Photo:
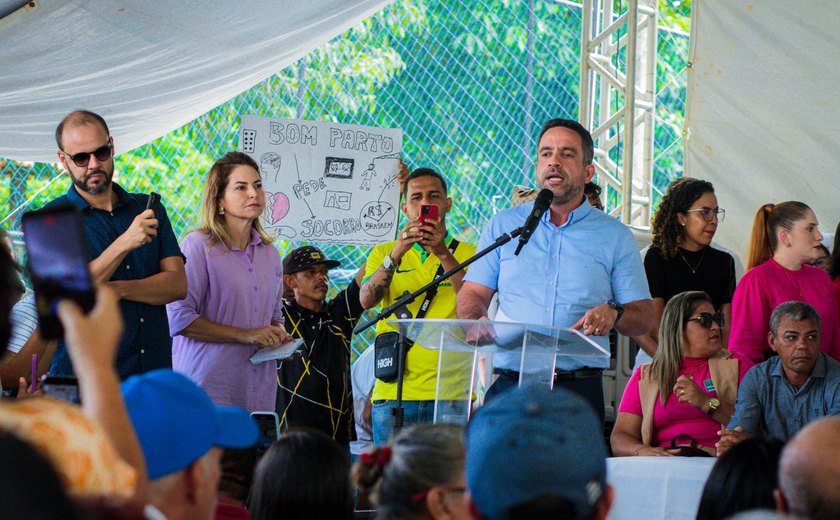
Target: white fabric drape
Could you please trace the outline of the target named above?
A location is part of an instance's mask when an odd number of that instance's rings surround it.
[[[692,5],[692,34],[686,117],[689,135],[685,151],[685,174],[713,182],[720,206],[726,209],[726,221],[719,226],[716,238],[745,257],[752,220],[759,206],[769,202],[799,200],[813,207],[824,233],[833,232],[840,216],[840,171],[840,105],[837,101],[840,71],[835,62],[840,48],[840,12],[836,0],[811,0],[807,2],[736,0],[695,0]]]
[[[383,8],[393,0],[222,1],[216,0],[173,1],[169,0],[36,0],[0,18],[0,157],[31,161],[56,162],[55,127],[62,117],[75,108],[87,108],[101,114],[108,122],[120,153],[136,148],[179,127],[261,81]],[[0,13],[11,11],[20,1],[0,0]]]

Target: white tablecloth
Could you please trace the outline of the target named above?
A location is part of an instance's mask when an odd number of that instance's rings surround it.
[[[615,499],[608,519],[613,520],[639,520],[691,519],[695,518],[703,488],[716,458],[658,457],[615,457],[607,459],[607,481],[615,489]]]

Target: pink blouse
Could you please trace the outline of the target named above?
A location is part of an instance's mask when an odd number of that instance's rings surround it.
[[[702,446],[713,447],[719,439],[717,433],[721,428],[721,424],[699,409],[686,402],[680,402],[673,392],[669,392],[665,404],[662,404],[661,396],[657,396],[653,412],[653,437],[650,445],[662,447],[670,446],[672,439],[681,434],[689,434]],[[677,376],[685,375],[691,378],[710,398],[718,396],[712,381],[707,358],[686,358],[682,360]],[[633,373],[625,389],[618,411],[635,415],[642,416],[642,408],[639,390],[640,366]],[[739,354],[733,354],[732,358],[739,361],[739,383],[753,365],[749,360]]]
[[[840,360],[840,318],[838,314],[837,302],[831,280],[826,272],[818,268],[807,265],[796,271],[791,271],[783,267],[771,258],[766,262],[749,270],[737,285],[732,305],[732,323],[727,348],[731,351],[741,353],[756,363],[763,361],[765,351],[769,349],[768,341],[769,323],[772,312],[781,303],[794,300],[803,301],[813,306],[821,316],[821,350],[835,359]]]

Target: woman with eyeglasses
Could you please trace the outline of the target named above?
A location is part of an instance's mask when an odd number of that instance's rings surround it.
[[[636,366],[650,361],[657,348],[658,329],[664,307],[673,296],[685,291],[704,291],[710,296],[715,309],[722,312],[725,318],[722,334],[722,345],[727,346],[728,327],[731,317],[731,304],[736,282],[734,259],[731,255],[710,245],[719,224],[724,220],[725,212],[718,205],[712,184],[706,181],[684,177],[672,182],[653,217],[652,226],[653,241],[645,256],[644,264],[655,312],[654,326],[648,334],[632,338],[642,349],[636,359]]]
[[[669,456],[677,454],[678,450],[670,449],[672,442],[681,446],[690,436],[704,452],[714,456],[722,424],[727,424],[733,414],[739,384],[753,363],[739,354],[732,354],[723,348],[721,331],[724,324],[723,314],[715,309],[708,294],[698,291],[690,291],[674,296],[665,306],[659,331],[659,346],[652,362],[638,367],[631,376],[623,395],[610,441],[614,456]]]
[[[465,489],[465,451],[462,428],[456,425],[442,424],[419,424],[404,430],[388,445],[377,447],[362,455],[354,467],[353,476],[361,495],[370,495],[376,507],[376,520],[417,519],[440,519],[467,520],[472,519],[462,499]]]
[[[789,201],[776,204],[764,204],[756,214],[749,243],[747,271],[736,289],[733,301],[733,319],[729,345],[731,351],[741,353],[757,364],[773,354],[768,345],[769,320],[773,311],[779,304],[789,301],[803,301],[813,306],[819,313],[821,320],[821,351],[840,361],[840,321],[838,317],[837,302],[830,277],[826,272],[809,264],[819,258],[822,236],[815,213],[805,204],[797,201]]]

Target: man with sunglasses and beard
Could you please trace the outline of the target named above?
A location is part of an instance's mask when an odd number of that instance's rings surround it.
[[[754,436],[762,434],[786,441],[794,436],[809,423],[821,417],[840,414],[840,363],[820,351],[820,316],[812,305],[798,301],[789,301],[778,306],[771,315],[768,342],[771,348],[777,355],[752,368],[747,374],[739,387],[735,411],[727,428],[722,430],[717,449],[718,456],[737,443]]]
[[[187,286],[183,257],[164,207],[159,203],[147,209],[149,195],[129,193],[112,180],[114,172],[114,141],[103,118],[91,111],[77,110],[67,115],[55,129],[59,160],[72,179],[72,185],[66,194],[51,201],[48,205],[73,205],[81,214],[90,255],[89,267],[94,283],[107,283],[119,296],[125,327],[117,357],[117,370],[121,378],[161,368],[171,368],[171,344],[165,304],[185,298]],[[50,374],[73,375],[73,369],[64,344],[60,341],[50,368]]]

